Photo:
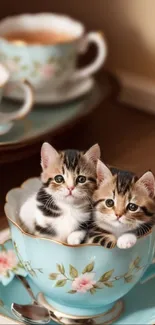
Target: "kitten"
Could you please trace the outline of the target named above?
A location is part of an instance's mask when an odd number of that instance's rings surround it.
[[[118,247],[124,249],[132,247],[136,242],[138,238],[145,235],[150,232],[155,222],[155,180],[153,174],[149,171],[142,175],[139,179],[132,173],[118,170],[114,168],[109,168],[100,161],[97,162],[97,175],[99,182],[99,187],[94,193],[94,206],[96,211],[94,215],[94,229],[91,230],[89,236],[89,242],[98,243],[109,248],[113,248],[117,244]]]
[[[20,219],[22,223],[27,229],[29,233],[37,235],[42,235],[59,241],[66,242],[71,245],[79,244],[84,241],[89,223],[89,222],[92,217],[93,206],[92,208],[92,196],[94,191],[97,187],[96,172],[96,166],[97,162],[100,157],[100,149],[98,144],[94,145],[85,153],[75,150],[69,150],[58,152],[48,143],[44,143],[41,149],[41,159],[42,173],[41,175],[42,185],[37,194],[36,193],[25,202],[21,208],[20,213]]]

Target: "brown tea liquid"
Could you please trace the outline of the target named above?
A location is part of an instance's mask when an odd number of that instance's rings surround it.
[[[73,36],[63,33],[56,33],[52,31],[42,31],[36,30],[38,31],[19,31],[6,34],[3,37],[7,40],[14,43],[18,42],[30,44],[47,44],[45,45],[52,44],[61,43],[73,40]]]

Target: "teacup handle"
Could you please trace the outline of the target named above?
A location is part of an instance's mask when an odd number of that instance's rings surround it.
[[[6,121],[6,122],[22,118],[30,112],[34,101],[33,90],[31,85],[28,81],[24,80],[26,81],[14,82],[8,82],[8,85],[16,85],[21,89],[24,91],[24,97],[25,99],[23,104],[17,111],[10,113],[1,113],[0,111],[0,122]]]
[[[86,52],[90,43],[95,43],[97,47],[98,51],[97,56],[93,62],[87,66],[83,68],[76,70],[72,77],[74,79],[72,80],[77,80],[85,78],[90,76],[100,69],[100,68],[104,62],[107,55],[107,46],[105,41],[101,33],[97,32],[91,32],[87,34],[83,41],[83,53]]]
[[[145,272],[143,276],[140,281],[141,284],[143,284],[150,280],[151,279],[155,277],[155,259],[153,259],[152,263]]]

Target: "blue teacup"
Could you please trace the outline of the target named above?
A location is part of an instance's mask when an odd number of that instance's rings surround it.
[[[24,78],[31,82],[37,92],[42,93],[60,88],[67,83],[81,80],[88,77],[92,76],[96,71],[100,69],[105,60],[107,53],[107,48],[105,40],[101,33],[93,32],[86,34],[84,25],[66,16],[47,13],[42,13],[40,14],[27,14],[5,18],[0,23],[0,59],[10,71],[12,80],[18,81]],[[90,43],[95,43],[97,50],[97,55],[93,62],[81,69],[77,70],[76,67],[76,61],[79,54],[86,52]],[[49,43],[44,44],[43,39],[39,41],[39,35],[41,32],[50,33],[54,33],[58,35],[68,35],[64,40],[52,42],[49,35]],[[25,33],[30,35],[34,32],[37,36],[37,41],[31,42],[26,41],[21,35]],[[19,97],[19,92],[7,94],[9,96]]]
[[[11,190],[7,195],[7,202],[5,206],[5,210],[11,230],[13,243],[18,257],[32,281],[39,289],[40,293],[38,297],[39,302],[51,309],[58,317],[66,317],[69,319],[91,319],[93,324],[100,324],[97,320],[98,316],[102,318],[102,323],[105,321],[110,323],[120,315],[122,310],[122,303],[120,299],[131,290],[140,279],[144,281],[146,278],[155,274],[155,267],[152,263],[154,255],[155,232],[151,232],[148,236],[139,239],[135,246],[127,250],[121,250],[117,248],[111,249],[107,249],[95,244],[90,245],[86,244],[76,246],[72,246],[52,240],[30,235],[24,232],[21,228],[18,223],[19,210],[21,205],[26,198],[33,193],[40,187],[40,183],[39,179],[30,179],[23,184],[21,188]],[[145,277],[143,275],[147,269]]]

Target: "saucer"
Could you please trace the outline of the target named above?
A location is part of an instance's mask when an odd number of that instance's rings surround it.
[[[38,91],[35,92],[35,94],[34,99],[36,104],[58,104],[73,100],[78,98],[88,93],[93,88],[94,84],[94,79],[90,77],[91,78],[86,78],[82,80],[69,82],[59,89],[55,90],[49,89],[48,90],[43,92],[42,90]],[[23,94],[18,90],[8,89],[5,93],[5,97],[10,99],[19,100],[23,100]]]
[[[24,324],[18,320],[14,315],[11,310],[11,304],[14,302],[21,304],[31,304],[32,300],[31,298],[21,281],[16,278],[15,274],[22,275],[26,276],[25,270],[21,269],[20,262],[16,261],[19,264],[13,265],[15,262],[13,256],[14,252],[13,245],[11,239],[9,239],[10,235],[9,229],[0,232],[0,253],[6,254],[4,258],[7,258],[7,271],[4,276],[4,266],[3,269],[3,274],[0,274],[0,324]],[[50,324],[54,325],[57,324],[51,321]]]
[[[155,324],[155,298],[154,294],[155,282],[155,277],[144,284],[138,284],[123,298],[124,304],[124,311],[119,319],[112,324],[118,325],[145,324]],[[31,299],[26,290],[20,281],[15,277],[7,286],[3,286],[0,282],[0,324],[17,324],[24,324],[16,320],[11,311],[11,306],[12,302],[27,304],[31,303]],[[38,288],[34,284],[29,278],[29,283],[36,297],[38,296],[39,292]],[[51,321],[49,325],[55,325],[59,323]],[[74,324],[69,322],[68,322],[68,324]],[[95,324],[101,324],[100,322]]]
[[[0,125],[0,135],[2,135],[10,131],[13,125],[13,122],[9,122],[6,124]]]
[[[109,89],[108,85],[101,93],[100,86],[96,83],[93,88],[92,91],[83,97],[65,104],[58,105],[56,104],[51,106],[40,104],[42,105],[36,105],[29,114],[22,119],[15,121],[13,126],[11,130],[7,133],[3,135],[0,135],[0,147],[6,146],[11,145],[11,147],[32,142],[42,141],[44,137],[73,122],[92,111],[94,107],[95,107],[99,104],[103,97],[107,95]],[[19,103],[5,99],[4,99],[0,106],[0,110],[3,112],[8,112],[15,111],[19,107]]]

